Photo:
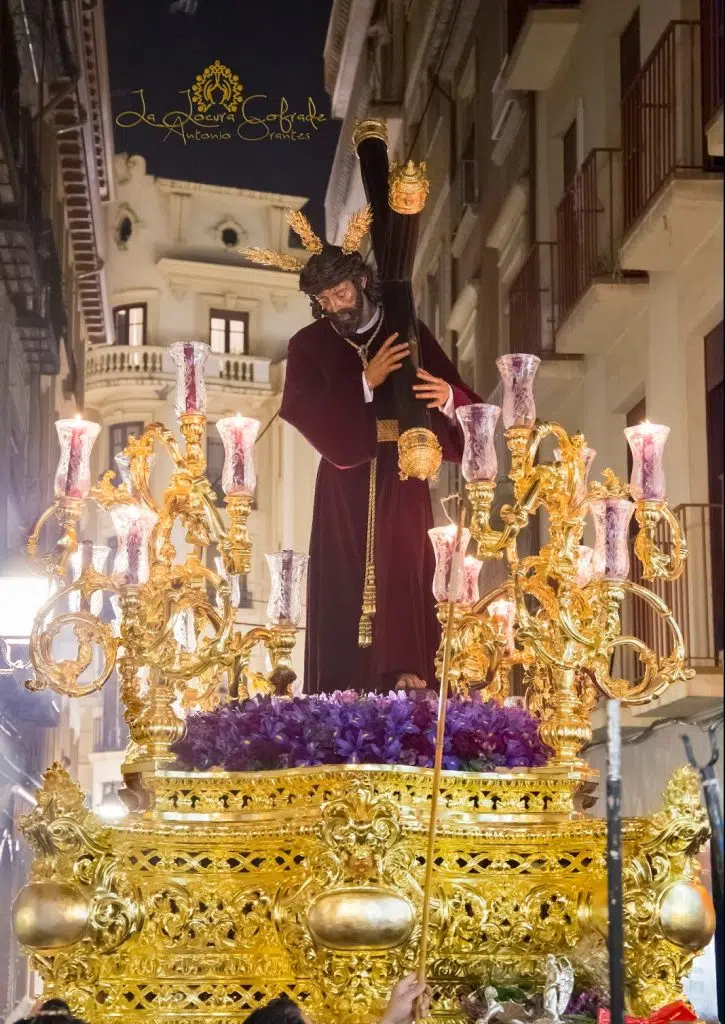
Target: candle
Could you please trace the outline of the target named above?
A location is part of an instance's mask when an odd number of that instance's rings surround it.
[[[83,419],[78,416],[72,419],[64,419],[56,421],[56,429],[61,450],[54,483],[54,496],[80,499],[86,498],[91,485],[90,461],[91,451],[100,431],[100,425]]]
[[[434,549],[436,563],[433,584],[433,592],[437,602],[461,602],[464,586],[462,572],[456,572],[470,542],[470,530],[462,528],[459,550],[455,552],[457,529],[454,524],[429,529],[428,534]]]
[[[465,556],[463,566],[463,587],[460,603],[467,606],[473,606],[479,601],[479,577],[483,562],[472,556]]]
[[[110,550],[107,545],[96,545],[91,541],[82,541],[77,551],[72,555],[70,560],[71,570],[74,582],[78,580],[84,570],[92,567],[98,574],[103,573]],[[73,612],[84,611],[96,616],[100,615],[103,605],[103,594],[101,590],[92,594],[90,600],[81,596],[80,592],[76,590],[69,595],[69,609]]]
[[[297,626],[301,618],[302,605],[301,596],[302,581],[308,561],[308,555],[294,552],[288,548],[265,556],[270,574],[271,584],[270,595],[267,607],[267,619],[270,625],[288,625]]]
[[[607,703],[607,783],[606,787],[607,805],[607,866],[609,921],[608,938],[611,1024],[624,1024],[625,1016],[624,993],[624,976],[625,970],[624,951],[622,875],[621,812],[621,730],[619,701],[610,699]]]
[[[226,496],[242,495],[253,496],[256,485],[256,475],[253,454],[255,441],[259,430],[260,424],[258,420],[238,415],[218,420],[216,426],[224,446],[225,458],[222,476],[222,486]]]
[[[594,577],[615,580],[624,580],[628,578],[630,566],[628,536],[630,522],[634,509],[633,503],[626,499],[607,498],[590,502],[590,508],[594,523],[596,536],[592,563]]]
[[[629,445],[633,459],[630,486],[633,498],[638,501],[662,501],[665,497],[665,477],[663,465],[664,448],[669,434],[669,427],[646,421],[636,426],[625,428],[624,433]]]
[[[206,414],[207,398],[204,376],[204,368],[211,349],[206,343],[196,341],[174,343],[169,348],[169,354],[176,364],[176,391],[175,410],[177,417],[189,414]]]
[[[456,412],[464,437],[464,451],[462,461],[462,473],[467,482],[496,481],[498,464],[494,439],[495,429],[501,410],[499,406],[479,403],[458,408]]]
[[[504,390],[502,413],[503,423],[506,429],[513,427],[533,428],[536,418],[536,408],[533,390],[534,380],[541,360],[534,355],[517,353],[501,356],[496,361]]]
[[[506,598],[499,598],[491,603],[488,607],[488,613],[497,632],[504,642],[506,650],[511,651],[514,647],[514,630],[516,610],[514,602]]]
[[[594,552],[593,548],[583,545],[578,546],[576,577],[576,583],[578,587],[583,588],[592,580],[594,573],[594,568],[593,564]]]
[[[148,580],[150,568],[150,558],[149,551],[151,536],[158,518],[155,513],[143,506],[131,505],[119,505],[111,508],[110,513],[117,536],[118,544],[114,565],[114,572],[120,582],[129,585],[141,585]]]

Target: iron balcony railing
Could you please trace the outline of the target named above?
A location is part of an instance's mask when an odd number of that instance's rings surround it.
[[[671,21],[621,101],[624,204],[624,231],[628,230],[646,209],[660,190],[677,172],[702,169],[704,156],[702,112],[702,79],[700,63],[700,23],[692,21]]]
[[[556,211],[557,233],[558,307],[559,322],[562,322],[596,277],[613,274],[616,268],[618,249],[622,231],[621,186],[621,150],[598,148],[590,152],[567,190]]]
[[[723,0],[700,0],[701,14],[701,52],[704,125],[706,129],[723,106],[723,80],[725,72],[723,64]]]
[[[539,242],[534,244],[517,276],[510,287],[508,299],[510,351],[539,355],[554,355],[554,342],[557,323],[556,244],[548,242]]]
[[[687,503],[677,506],[673,511],[687,538],[688,558],[685,574],[673,582],[643,580],[641,562],[632,554],[632,577],[635,582],[654,591],[669,605],[683,633],[688,667],[702,671],[722,669],[723,661],[723,505]],[[664,620],[652,607],[639,600],[630,603],[625,621],[626,632],[642,639],[660,657],[666,657],[672,650],[672,636]],[[635,653],[625,649],[616,667],[627,678],[634,679],[643,672]],[[663,521],[659,524],[656,541],[667,552],[670,541],[667,525]]]

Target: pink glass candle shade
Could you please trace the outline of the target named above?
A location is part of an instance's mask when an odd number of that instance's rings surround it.
[[[498,464],[494,439],[495,428],[501,411],[499,406],[479,403],[457,408],[456,413],[464,435],[464,451],[462,461],[462,471],[466,482],[496,481]]]
[[[670,431],[668,426],[646,422],[625,429],[624,433],[631,451],[633,462],[630,484],[632,496],[636,501],[664,501],[666,490],[663,462],[664,448]]]
[[[576,583],[578,587],[583,588],[592,580],[594,573],[593,563],[594,549],[588,546],[580,545],[578,548],[578,552],[576,574]]]
[[[222,474],[222,486],[226,496],[253,496],[256,485],[256,475],[254,461],[254,445],[260,425],[259,420],[237,415],[219,420],[216,425],[224,446],[225,458]]]
[[[629,526],[635,505],[627,499],[615,498],[608,498],[591,502],[590,506],[595,528],[595,543],[592,561],[593,577],[615,581],[628,579],[630,567],[629,548]]]
[[[461,602],[465,587],[464,580],[464,556],[470,542],[471,535],[469,530],[464,528],[461,532],[460,547],[456,551],[456,539],[457,529],[453,524],[429,529],[428,534],[434,549],[435,559],[435,570],[433,582],[433,594],[437,602]],[[459,569],[454,580],[455,563],[458,563]]]
[[[100,431],[100,425],[77,417],[72,419],[63,419],[55,422],[61,451],[54,483],[54,492],[56,497],[82,499],[87,496],[91,486],[90,456],[95,441]]]
[[[476,604],[480,598],[479,589],[479,578],[483,562],[472,556],[465,556],[463,566],[463,591],[460,599],[460,603],[466,606],[472,606]]]
[[[507,598],[500,598],[490,603],[488,607],[488,613],[499,635],[503,639],[507,651],[511,651],[514,646],[514,630],[516,610],[514,602]]]
[[[176,365],[176,390],[175,411],[177,416],[196,413],[205,415],[207,406],[207,396],[204,375],[205,364],[210,353],[210,347],[201,341],[176,342],[169,347],[169,354]]]
[[[267,606],[267,620],[270,625],[283,625],[298,626],[302,612],[302,603],[301,596],[304,573],[309,560],[308,555],[284,549],[278,552],[266,554],[271,581],[270,597]]]
[[[121,583],[132,586],[144,584],[148,580],[150,567],[150,544],[152,532],[157,522],[156,514],[145,507],[131,504],[114,506],[110,512],[118,543],[113,572]]]
[[[82,541],[77,550],[71,557],[70,562],[72,577],[74,582],[78,579],[83,571],[92,567],[98,574],[103,573],[111,549],[105,545],[97,545],[90,541]],[[69,596],[69,608],[71,612],[88,611],[95,616],[100,615],[103,605],[103,594],[100,590],[92,594],[89,600],[82,597],[79,591],[73,591]]]
[[[502,410],[503,425],[507,429],[514,427],[533,427],[536,420],[536,408],[533,387],[536,374],[541,361],[537,356],[524,353],[513,353],[499,357],[496,361],[504,391]]]

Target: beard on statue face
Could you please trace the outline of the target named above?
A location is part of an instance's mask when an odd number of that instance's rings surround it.
[[[323,311],[324,315],[329,319],[333,327],[342,335],[348,335],[356,332],[362,326],[365,302],[365,297],[362,287],[355,284],[355,300],[352,306],[331,311]]]

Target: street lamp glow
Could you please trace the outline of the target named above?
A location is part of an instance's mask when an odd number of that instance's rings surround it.
[[[30,576],[26,577],[0,577],[0,637],[6,640],[27,640],[30,636],[36,615],[50,595],[50,584],[47,578]]]

